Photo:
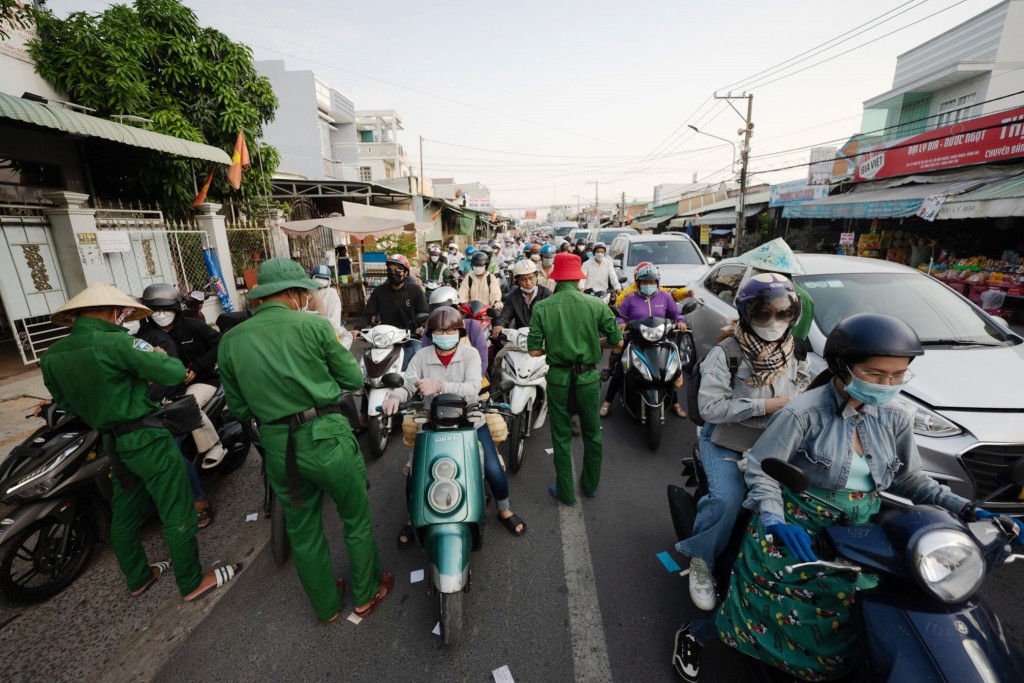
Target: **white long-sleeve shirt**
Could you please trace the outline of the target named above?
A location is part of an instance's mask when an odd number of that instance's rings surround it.
[[[611,259],[606,256],[599,264],[595,258],[591,258],[582,264],[582,269],[587,278],[579,284],[582,290],[591,289],[597,291],[618,292],[621,288]]]

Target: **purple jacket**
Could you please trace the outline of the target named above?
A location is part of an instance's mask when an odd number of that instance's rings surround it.
[[[471,345],[477,350],[481,358],[482,369],[485,375],[488,367],[488,359],[487,340],[480,323],[475,320],[468,319],[464,319],[467,335]],[[428,346],[432,346],[432,341],[427,330],[425,328],[421,340],[424,347]]]
[[[677,303],[669,292],[660,289],[648,299],[638,292],[626,296],[619,308],[622,315],[616,319],[618,323],[650,317],[659,317],[680,322],[685,322],[685,317],[681,314]]]

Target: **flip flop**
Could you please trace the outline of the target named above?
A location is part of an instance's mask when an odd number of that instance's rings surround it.
[[[344,603],[344,597],[346,584],[344,578],[338,578],[335,583],[342,597],[342,608]],[[323,620],[320,622],[324,625],[329,625],[338,621],[342,614],[342,609],[340,609],[334,616],[327,620]]]
[[[242,563],[237,563],[220,567],[213,570],[216,580],[215,584],[209,587],[191,599],[183,598],[184,602],[190,603],[202,599],[217,589],[222,587],[240,573],[242,567]]]
[[[212,506],[208,504],[207,506],[200,508],[196,508],[198,520],[198,529],[201,530],[205,529],[212,525],[214,518]]]
[[[370,616],[377,607],[391,592],[394,586],[394,576],[386,572],[382,574],[380,586],[378,591],[365,609],[361,611],[357,609],[353,610],[357,617],[364,619]]]
[[[149,568],[157,570],[150,580],[141,588],[136,591],[131,593],[131,597],[139,597],[150,589],[162,575],[166,571],[170,569],[171,565],[171,561],[159,561],[161,562],[152,563],[148,565]]]
[[[412,545],[414,538],[414,529],[411,524],[406,524],[401,530],[397,538],[397,542],[400,548],[407,548]]]

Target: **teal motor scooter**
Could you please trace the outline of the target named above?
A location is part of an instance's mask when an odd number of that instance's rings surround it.
[[[440,634],[444,645],[455,645],[460,635],[463,618],[463,592],[468,592],[471,586],[470,553],[481,549],[483,540],[485,497],[481,449],[474,424],[487,412],[498,412],[501,406],[487,403],[470,404],[461,396],[454,394],[439,394],[403,404],[402,414],[410,414],[419,426],[413,454],[408,491],[408,507],[416,538],[427,554],[432,591],[438,600],[440,616]],[[395,372],[383,377],[385,386],[397,386],[402,378]]]

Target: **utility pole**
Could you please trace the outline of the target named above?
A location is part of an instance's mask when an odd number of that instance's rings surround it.
[[[595,222],[594,228],[600,228],[599,207],[599,181],[585,181],[589,184],[594,184],[595,186],[594,220]]]
[[[737,214],[735,230],[736,236],[736,250],[739,251],[742,247],[742,241],[745,236],[745,215],[748,166],[750,147],[750,140],[754,126],[752,122],[752,106],[753,94],[737,96],[728,95],[720,97],[716,94],[715,99],[725,100],[744,121],[744,127],[737,132],[744,137],[741,151],[740,191],[737,203]],[[732,103],[733,99],[747,99],[747,109],[746,116],[739,112]]]
[[[420,168],[419,189],[419,193],[422,197],[424,194],[424,169],[423,146],[423,136],[419,135],[419,164]]]
[[[621,194],[621,200],[619,216],[619,227],[625,225],[626,206],[625,202],[626,202],[624,190]]]

